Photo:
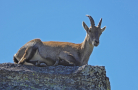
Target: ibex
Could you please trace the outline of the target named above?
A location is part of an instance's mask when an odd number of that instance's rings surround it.
[[[44,62],[48,65],[46,66],[57,65],[68,65],[72,64],[78,66],[79,66],[83,65],[88,64],[88,60],[93,50],[94,46],[98,46],[99,44],[99,38],[103,31],[105,30],[106,26],[102,28],[101,29],[102,18],[101,18],[99,23],[98,26],[95,26],[95,23],[92,17],[88,15],[86,15],[90,20],[91,26],[89,27],[83,22],[82,24],[87,33],[85,38],[83,42],[80,44],[71,43],[67,42],[54,42],[56,41],[43,42],[39,39],[35,39],[28,42],[23,46],[19,49],[19,50],[14,56],[14,62],[20,64],[31,65],[35,65],[32,63],[28,63],[30,62],[37,61]]]

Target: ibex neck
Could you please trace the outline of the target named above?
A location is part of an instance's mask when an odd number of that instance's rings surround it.
[[[86,33],[86,36],[84,40],[81,45],[81,63],[82,65],[87,64],[88,64],[88,61],[91,54],[93,50],[94,46],[90,43],[90,39],[88,35]]]

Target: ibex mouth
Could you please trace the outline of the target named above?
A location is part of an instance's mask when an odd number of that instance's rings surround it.
[[[99,44],[100,43],[95,42],[94,45],[95,46],[97,47]]]
[[[92,45],[97,47],[99,44],[100,43],[92,42]]]
[[[95,47],[96,45],[96,47],[100,44],[94,44]]]

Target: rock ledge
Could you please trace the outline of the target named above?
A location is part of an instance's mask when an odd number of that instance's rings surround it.
[[[97,66],[85,65],[78,67],[80,66],[57,66],[39,67],[31,66],[21,65],[10,63],[3,63],[1,64],[0,65],[0,90],[39,90],[37,89],[46,90],[111,90],[110,85],[109,79],[106,75],[105,67],[103,66]]]

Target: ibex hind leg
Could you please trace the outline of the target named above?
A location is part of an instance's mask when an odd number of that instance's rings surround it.
[[[37,49],[35,46],[30,46],[32,47],[27,47],[24,53],[24,54],[21,59],[18,63],[18,64],[22,64],[33,65],[33,63],[27,63],[34,55]]]
[[[65,65],[69,66],[71,65],[72,66],[73,65],[78,66],[79,64],[79,62],[75,59],[73,55],[66,51],[64,51],[59,54],[59,58],[66,61]],[[63,65],[65,64],[63,63],[62,63]],[[60,64],[60,63],[59,62],[59,64]],[[68,65],[67,64],[68,62]]]

